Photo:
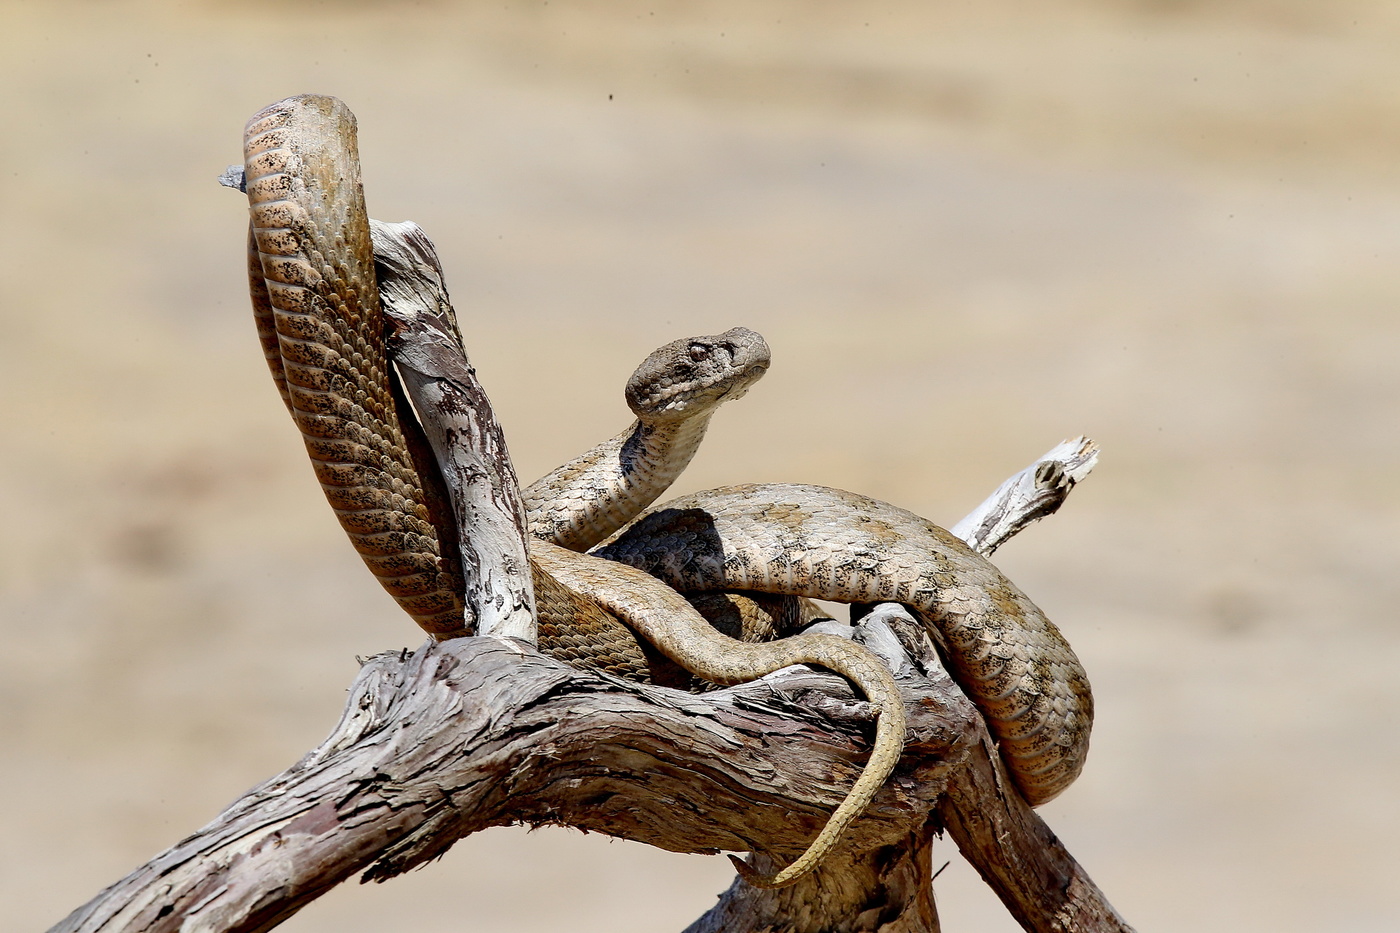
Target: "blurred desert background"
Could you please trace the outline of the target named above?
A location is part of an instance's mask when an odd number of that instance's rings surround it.
[[[336,721],[359,656],[423,641],[363,569],[333,520],[265,370],[246,305],[243,199],[214,181],[239,155],[243,122],[264,104],[308,90],[341,96],[358,115],[368,203],[374,217],[418,221],[439,245],[473,359],[503,421],[521,478],[529,480],[629,423],[620,388],[636,363],[661,342],[744,324],[765,334],[775,357],[767,378],[722,414],[677,492],[738,481],[803,481],[861,490],[949,524],[1060,439],[1086,432],[1103,445],[1101,464],[1061,513],[1008,543],[996,560],[1064,628],[1093,677],[1100,714],[1086,774],[1042,813],[1126,918],[1141,930],[1400,930],[1400,482],[1400,5],[1372,0],[1117,0],[950,2],[43,3],[2,0],[0,53],[0,420],[0,893],[6,930],[42,930],[314,746]],[[679,856],[576,832],[499,830],[468,839],[430,868],[384,885],[344,885],[285,924],[286,931],[661,931],[682,929],[730,882],[723,858]],[[948,933],[1017,929],[945,840],[935,890]]]

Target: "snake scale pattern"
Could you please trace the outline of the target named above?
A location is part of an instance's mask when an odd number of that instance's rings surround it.
[[[717,404],[742,395],[767,367],[767,348],[753,332],[739,328],[716,337],[678,341],[650,356],[628,384],[627,399],[638,419],[631,428],[543,478],[525,491],[541,650],[580,665],[662,685],[694,687],[693,674],[718,684],[739,683],[795,663],[816,663],[843,674],[865,693],[877,718],[875,747],[851,792],[804,854],[771,879],[740,868],[753,884],[784,885],[814,867],[868,802],[897,762],[905,731],[903,708],[891,674],[872,653],[830,634],[785,636],[813,613],[803,596],[851,602],[897,601],[908,604],[925,620],[960,682],[984,714],[1023,793],[1033,804],[1050,799],[1078,775],[1086,750],[1092,703],[1082,669],[1056,628],[1001,573],[948,533],[910,513],[851,493],[808,486],[750,486],[696,494],[653,511],[590,555],[579,552],[606,539],[659,497],[691,457]],[[254,311],[270,370],[303,438],[327,498],[366,565],[416,622],[439,639],[466,634],[453,524],[440,477],[405,400],[388,363],[357,157],[353,114],[333,97],[302,96],[275,103],[254,116],[245,132],[245,181],[251,213],[249,272]]]
[[[942,650],[954,676],[985,716],[1021,792],[1033,806],[1046,802],[1070,784],[1082,769],[1092,713],[1092,699],[1086,675],[1059,631],[1011,581],[954,535],[913,513],[861,495],[825,487],[787,484],[738,486],[706,491],[672,500],[634,523],[616,540],[593,553],[644,570],[683,592],[749,590],[861,603],[898,602],[916,610]]]

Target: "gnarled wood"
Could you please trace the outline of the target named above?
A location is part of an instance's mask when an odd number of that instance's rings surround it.
[[[764,850],[788,855],[819,827],[844,794],[868,745],[868,709],[840,678],[796,667],[755,683],[699,696],[637,685],[567,667],[515,641],[478,637],[427,644],[412,654],[390,653],[369,660],[353,685],[342,721],[325,741],[289,770],[247,793],[207,826],[115,884],[55,927],[54,931],[266,931],[326,890],[360,870],[374,880],[386,879],[431,859],[471,832],[504,823],[567,824],[685,852]],[[910,711],[911,754],[846,840],[849,852],[898,846],[922,825],[950,770],[975,740],[976,713],[945,676],[923,677],[911,671],[902,678],[916,700]]]
[[[269,929],[356,872],[381,881],[423,863],[474,831],[503,824],[566,824],[684,852],[752,851],[762,872],[800,852],[846,793],[869,748],[869,709],[839,677],[793,667],[753,683],[698,696],[573,669],[514,639],[473,636],[377,656],[363,666],[339,724],[324,742],[287,771],[248,792],[205,827],[114,884],[54,927],[54,931],[257,931]],[[827,862],[789,888],[760,890],[738,881],[689,931],[937,931],[929,858],[931,838],[944,827],[1025,929],[1034,933],[1123,933],[1130,930],[1050,830],[1016,794],[973,706],[945,673],[925,632],[899,605],[875,606],[855,632],[840,622],[823,623],[824,630],[853,634],[891,663],[909,714],[909,742],[894,774]],[[420,230],[375,257],[391,272],[385,303],[427,311],[403,316],[398,359],[428,432],[450,448],[471,491],[458,515],[459,531],[478,535],[484,508],[496,530],[479,537],[474,610],[484,630],[529,637],[529,574],[523,559],[519,499],[501,435],[456,335],[435,259],[413,244]],[[984,554],[1057,506],[1094,463],[1095,447],[1082,439],[1062,445],[1002,487],[954,530]],[[507,593],[491,622],[480,601],[499,590]]]
[[[1058,444],[1032,464],[1008,479],[986,500],[949,530],[984,556],[989,556],[1003,543],[1028,525],[1057,511],[1075,485],[1087,476],[1097,462],[1099,449],[1091,439],[1081,436]]]
[[[368,660],[352,687],[342,719],[325,741],[292,768],[249,792],[207,826],[112,886],[53,928],[57,931],[255,931],[268,929],[354,873],[380,882],[440,855],[460,838],[496,824],[571,825],[683,852],[760,851],[759,869],[799,851],[844,793],[868,744],[868,709],[839,677],[794,667],[757,682],[698,696],[574,670],[514,641],[480,637],[427,644],[414,653],[392,652]],[[1129,931],[1043,822],[1017,797],[972,705],[943,671],[923,631],[900,606],[882,605],[862,621],[862,640],[891,661],[908,704],[911,740],[900,767],[840,849],[812,875],[785,889],[757,889],[738,880],[689,931],[938,931],[930,881],[929,847],[942,822],[1027,931]]]

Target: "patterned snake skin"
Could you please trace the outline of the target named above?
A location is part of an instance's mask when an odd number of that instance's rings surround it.
[[[245,134],[245,182],[251,214],[249,273],[254,308],[268,365],[306,444],[325,494],[366,565],[416,622],[440,639],[467,633],[463,624],[463,586],[440,478],[414,422],[397,414],[410,411],[384,354],[385,327],[375,283],[371,242],[355,151],[355,120],[346,107],[331,97],[305,96],[280,101],[252,117]],[[683,597],[647,574],[540,540],[530,548],[542,650],[585,665],[662,683],[689,671],[722,685],[750,680],[795,663],[814,662],[843,674],[864,692],[877,719],[875,747],[858,781],[804,855],[771,879],[741,868],[753,884],[785,885],[815,866],[864,808],[898,761],[905,734],[904,709],[891,674],[871,652],[840,637],[811,635],[758,644],[741,643],[716,631]],[[665,489],[635,495],[641,508]],[[738,389],[720,393],[720,401],[746,389],[751,378]],[[729,332],[736,342],[757,334]]]
[[[1023,797],[1034,806],[1052,799],[1075,779],[1084,765],[1093,711],[1092,698],[1084,670],[1058,629],[1001,572],[949,532],[908,511],[857,494],[824,487],[797,485],[748,485],[705,491],[670,501],[631,525],[619,538],[592,553],[642,569],[683,592],[741,589],[862,603],[899,602],[917,611],[947,660],[953,675],[984,715]]]
[[[250,289],[265,354],[274,379],[302,435],[324,493],[359,554],[382,585],[423,629],[438,636],[463,635],[462,579],[452,544],[441,539],[437,529],[453,527],[445,497],[426,487],[422,478],[437,475],[425,443],[410,443],[396,414],[403,402],[384,352],[385,327],[373,270],[373,254],[356,159],[339,158],[344,147],[355,147],[354,117],[331,98],[305,97],[271,106],[252,118],[245,132],[245,181],[250,207]]]

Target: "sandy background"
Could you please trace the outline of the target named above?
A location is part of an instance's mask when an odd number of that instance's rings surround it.
[[[755,3],[551,4],[20,3],[0,2],[0,321],[0,515],[0,927],[40,930],[297,758],[334,724],[358,655],[421,641],[360,565],[334,523],[263,367],[244,296],[242,201],[213,180],[238,155],[242,123],[259,107],[294,92],[336,93],[358,113],[370,212],[421,223],[440,246],[474,359],[497,406],[522,477],[532,478],[627,423],[620,386],[637,361],[665,340],[744,324],[765,333],[775,354],[768,378],[722,416],[678,491],[741,481],[809,481],[864,491],[949,523],[1060,438],[1088,432],[1103,444],[1102,464],[1061,514],[1006,546],[997,560],[1065,629],[1092,674],[1101,711],[1087,773],[1043,814],[1131,922],[1145,930],[1399,930],[1400,636],[1400,369],[1400,7],[1382,2]],[[700,913],[731,878],[723,859],[675,856],[579,833],[500,830],[468,840],[427,870],[383,886],[346,885],[286,924],[290,931],[674,930]],[[936,887],[946,930],[1012,931],[1014,924],[945,842]]]

